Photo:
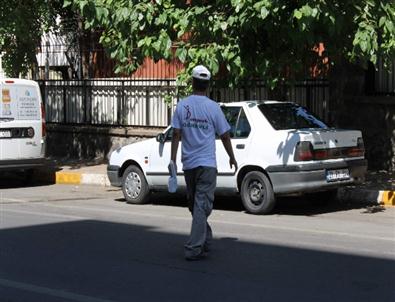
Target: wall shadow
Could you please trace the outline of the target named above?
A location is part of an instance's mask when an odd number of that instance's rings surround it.
[[[27,171],[20,171],[16,170],[12,171],[4,171],[0,172],[0,190],[3,189],[22,188],[31,187],[44,186],[51,185],[56,183],[56,172],[60,170],[58,168],[51,164],[51,165],[37,169],[31,172]]]
[[[395,301],[394,260],[318,250],[297,248],[285,242],[281,245],[264,244],[242,241],[237,238],[215,238],[213,251],[208,259],[198,262],[188,262],[183,259],[183,245],[186,240],[186,236],[174,233],[168,233],[152,227],[139,225],[104,222],[92,220],[76,221],[7,229],[0,230],[0,293],[2,301],[18,301],[18,294],[25,295],[25,290],[12,290],[12,297],[5,295],[10,294],[10,288],[1,280],[9,280],[112,301],[294,301]],[[40,301],[52,301],[48,295],[42,295]]]

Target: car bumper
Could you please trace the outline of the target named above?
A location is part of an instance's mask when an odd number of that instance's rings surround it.
[[[108,165],[107,168],[107,175],[111,185],[113,186],[120,187],[122,183],[122,179],[120,176],[120,167],[118,166],[112,165]]]
[[[7,171],[20,170],[33,169],[52,166],[53,164],[54,163],[49,160],[44,158],[30,158],[32,159],[4,160],[0,160],[0,171]]]
[[[364,180],[367,169],[367,160],[364,159],[360,160],[352,160],[341,162],[300,165],[284,166],[270,166],[266,169],[268,173],[273,186],[274,194],[288,194],[303,193],[328,190],[337,188],[343,186],[358,183]],[[326,170],[335,170],[338,169],[349,169],[350,179],[327,182],[326,178]]]

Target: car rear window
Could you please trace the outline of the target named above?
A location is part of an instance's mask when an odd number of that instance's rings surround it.
[[[329,128],[326,124],[308,112],[306,108],[292,103],[267,103],[258,105],[261,112],[262,112],[274,129],[279,130],[293,129],[314,128]]]

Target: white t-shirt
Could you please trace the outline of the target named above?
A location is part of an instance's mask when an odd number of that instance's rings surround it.
[[[178,102],[172,121],[171,127],[182,130],[182,156],[183,170],[187,170],[195,168],[199,166],[216,167],[216,152],[215,139],[216,134],[220,136],[226,132],[229,131],[230,127],[219,105],[215,102],[205,96],[192,95]]]

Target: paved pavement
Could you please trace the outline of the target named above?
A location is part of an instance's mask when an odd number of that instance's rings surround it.
[[[356,186],[350,186],[340,189],[339,198],[344,201],[387,206],[395,206],[395,172],[379,171],[369,171],[367,175],[366,180],[363,184]],[[37,177],[52,178],[52,181],[57,184],[96,185],[109,187],[110,185],[107,175],[107,165],[101,161],[68,161],[66,162],[59,160],[55,162],[55,169],[51,169],[48,176],[48,169],[39,173]]]

